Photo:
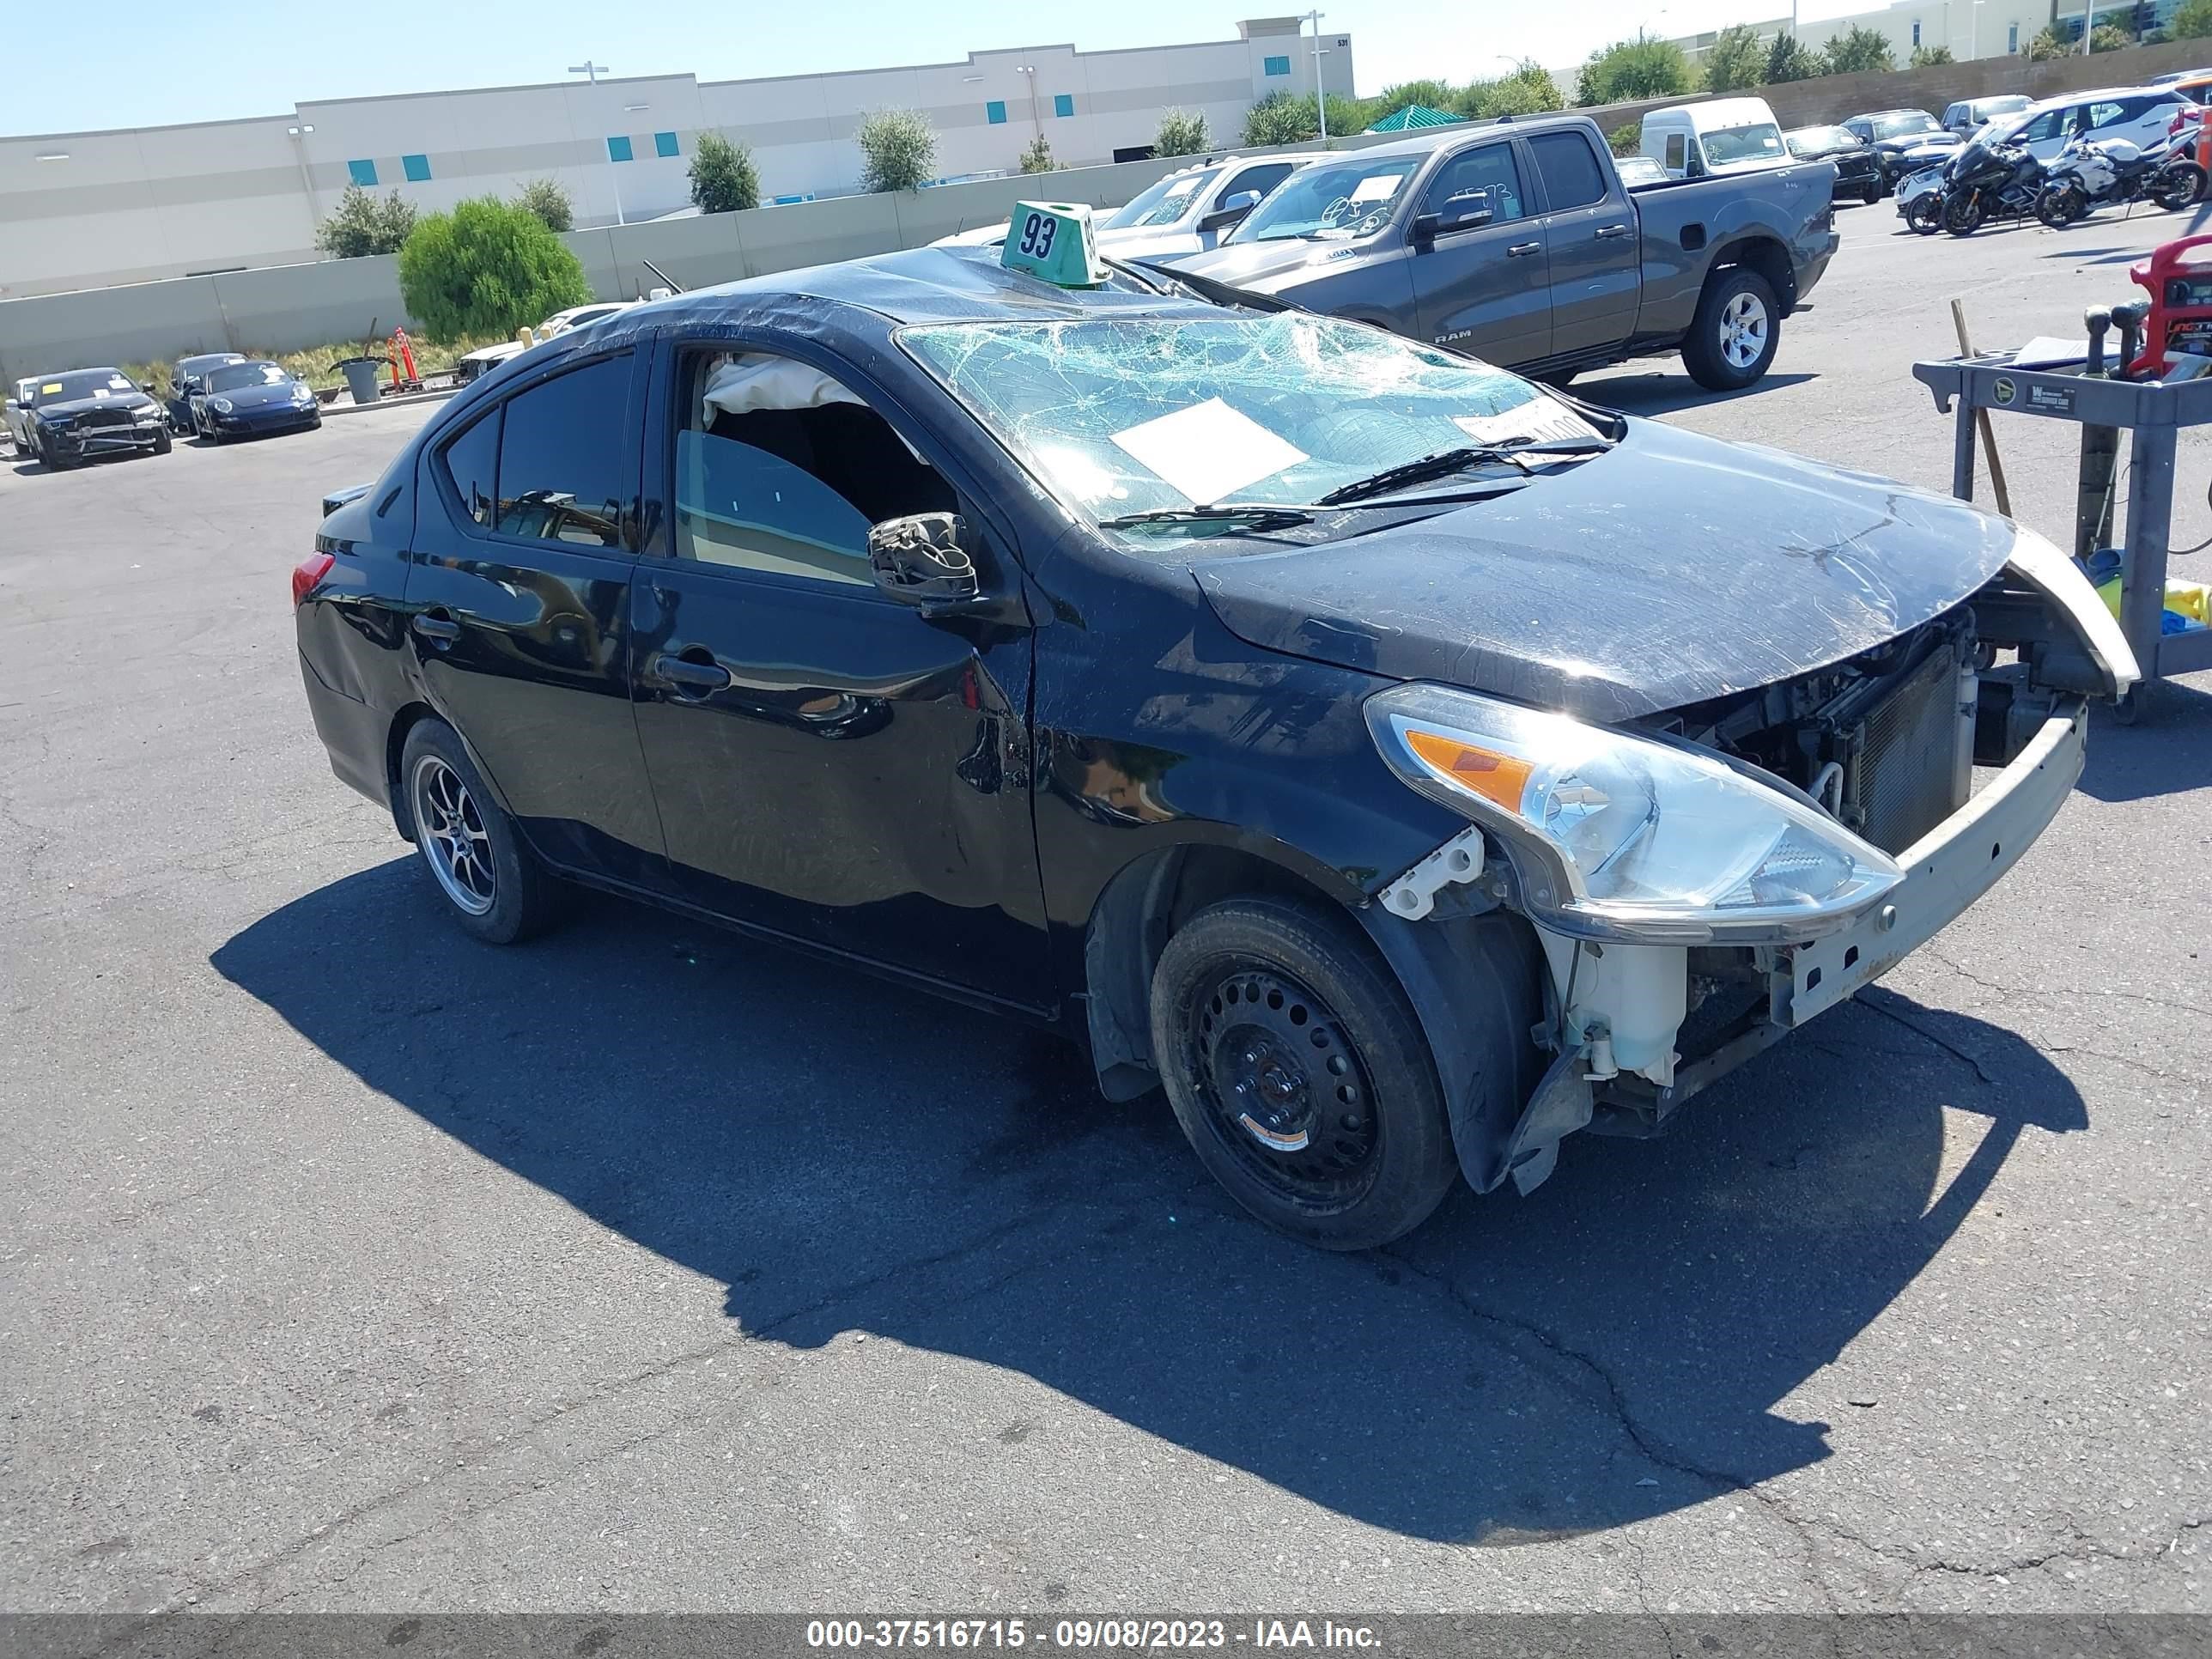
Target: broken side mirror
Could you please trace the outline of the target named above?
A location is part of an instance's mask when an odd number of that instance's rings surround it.
[[[1242,222],[1259,204],[1261,198],[1259,191],[1246,190],[1230,196],[1216,208],[1201,217],[1198,228],[1202,233],[1226,230]]]
[[[929,616],[949,614],[975,606],[981,596],[976,568],[966,546],[969,536],[965,520],[957,514],[936,512],[908,515],[882,521],[871,527],[866,542],[872,574],[878,591]]]

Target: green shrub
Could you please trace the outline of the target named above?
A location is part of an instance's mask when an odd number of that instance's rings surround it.
[[[1170,109],[1163,114],[1152,146],[1155,156],[1168,157],[1202,154],[1211,148],[1206,120],[1203,113]]]
[[[1559,110],[1565,106],[1565,99],[1550,73],[1533,60],[1522,60],[1511,75],[1497,80],[1471,83],[1450,103],[1433,107],[1453,110],[1473,119],[1493,118],[1504,115],[1528,115]]]
[[[1638,36],[1595,51],[1579,71],[1577,102],[1583,106],[1684,94],[1695,89],[1698,80],[1694,68],[1674,42],[1639,31]]]
[[[1914,47],[1910,57],[1910,67],[1915,69],[1953,64],[1955,61],[1954,56],[1947,46]]]
[[[1625,157],[1640,153],[1640,124],[1630,121],[1617,127],[1608,135],[1608,143],[1615,157]]]
[[[690,199],[702,213],[709,214],[747,210],[758,207],[760,196],[758,174],[749,149],[712,131],[703,131],[697,135],[688,171]]]
[[[1022,153],[1018,161],[1018,171],[1024,174],[1034,174],[1048,173],[1055,170],[1056,166],[1048,142],[1040,132]]]
[[[317,228],[317,246],[334,258],[348,258],[398,252],[416,223],[416,210],[394,190],[381,200],[354,183],[347,185],[333,210]]]
[[[568,190],[553,179],[541,178],[526,182],[515,202],[541,220],[549,229],[557,234],[574,228],[574,205]]]
[[[917,191],[934,175],[936,137],[927,118],[915,111],[893,109],[873,112],[864,118],[855,136],[863,155],[862,189],[870,193]]]
[[[2168,21],[2166,29],[2172,39],[2212,37],[2212,0],[2185,0]]]
[[[2031,62],[2051,61],[2069,55],[2076,48],[2060,36],[2054,27],[2045,27],[2022,48],[2021,56]]]
[[[2136,44],[2135,36],[2124,27],[2111,23],[2099,23],[2092,32],[2089,48],[2093,53],[2125,49]]]
[[[586,302],[593,296],[575,255],[527,208],[488,197],[462,202],[452,211],[422,217],[399,252],[398,272],[404,302],[432,341],[448,341],[466,334],[503,337],[561,309]]]

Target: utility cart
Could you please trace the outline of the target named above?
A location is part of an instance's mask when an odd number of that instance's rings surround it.
[[[2163,627],[2178,437],[2181,428],[2212,424],[2212,377],[2160,382],[2130,380],[2091,374],[2084,362],[2022,368],[2009,351],[1914,364],[1913,375],[1931,389],[1938,411],[1954,416],[1954,495],[1972,501],[1975,484],[1978,417],[1987,410],[2069,422],[2087,428],[2073,552],[2082,557],[2109,544],[2117,434],[2128,434],[2127,505],[2121,551],[2121,627],[2144,678],[2122,699],[2116,712],[2124,722],[2135,719],[2148,684],[2158,678],[2212,667],[2212,626],[2166,634]]]

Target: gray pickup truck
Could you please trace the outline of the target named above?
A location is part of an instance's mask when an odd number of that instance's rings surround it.
[[[1218,248],[1165,263],[1206,286],[1380,325],[1560,385],[1582,370],[1679,349],[1689,374],[1705,387],[1733,391],[1756,382],[1772,362],[1782,322],[1819,281],[1838,244],[1831,211],[1834,166],[1822,160],[1717,177],[1625,186],[1599,129],[1585,116],[1516,118],[1342,154],[1307,165],[1272,194]]]

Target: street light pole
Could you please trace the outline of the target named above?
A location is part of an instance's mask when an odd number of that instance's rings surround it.
[[[1034,137],[1042,138],[1041,112],[1037,96],[1036,68],[1033,65],[1019,65],[1017,70],[1029,79],[1029,100],[1031,108]]]
[[[1314,30],[1313,58],[1315,72],[1316,105],[1320,143],[1326,148],[1328,137],[1322,62],[1322,52],[1320,27],[1323,14],[1316,9],[1308,12],[1305,20],[1312,23]]]
[[[617,165],[611,150],[609,155],[610,177],[618,225],[627,224],[620,193],[619,175],[612,171]],[[595,87],[598,74],[609,72],[608,66],[598,64],[588,58],[585,64],[569,66],[567,72],[573,74],[586,74],[590,83]]]

